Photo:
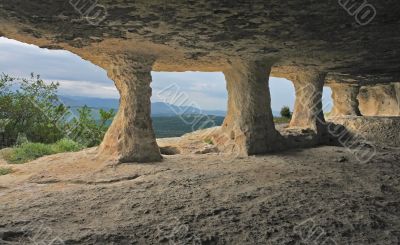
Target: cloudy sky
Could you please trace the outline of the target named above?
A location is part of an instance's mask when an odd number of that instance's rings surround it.
[[[12,40],[0,37],[0,73],[4,73],[16,77],[28,77],[31,72],[41,75],[42,78],[49,81],[56,81],[60,82],[60,94],[70,96],[78,96],[104,98],[118,98],[118,93],[113,83],[107,76],[106,72],[99,67],[94,65],[67,51],[62,51],[42,49],[36,46],[26,44]],[[214,73],[192,72],[176,73],[152,72],[153,80],[152,86],[153,90],[152,102],[163,101],[162,95],[164,90],[172,85],[179,88],[181,92],[189,98],[203,110],[226,110],[227,95],[224,77],[222,73]],[[273,110],[279,111],[282,106],[287,105],[292,108],[294,104],[294,88],[290,81],[283,79],[271,78],[270,82]],[[330,91],[326,90],[324,96],[326,101],[330,100]]]

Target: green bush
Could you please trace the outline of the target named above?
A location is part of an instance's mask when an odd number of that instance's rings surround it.
[[[34,160],[43,156],[55,154],[65,152],[73,152],[78,151],[84,148],[84,147],[73,141],[68,139],[63,139],[53,144],[31,143],[25,143],[19,146],[14,147],[8,154],[4,155],[4,159],[8,162],[14,164],[19,164],[28,162]]]
[[[40,143],[25,143],[21,145],[14,148],[12,152],[5,157],[5,161],[6,159],[9,163],[18,164],[28,162],[36,159],[43,156],[47,155],[51,155],[53,152],[50,145],[48,145]]]
[[[52,148],[53,152],[57,153],[68,152],[75,152],[83,149],[85,147],[81,145],[74,141],[73,140],[64,138],[64,139],[59,140],[59,141],[52,145]]]
[[[78,109],[79,116],[69,120],[73,114],[71,108],[63,104],[58,95],[59,83],[52,82],[48,83],[44,82],[38,75],[31,74],[31,78],[27,79],[19,79],[13,78],[4,74],[0,74],[0,126],[3,130],[2,141],[7,142],[6,146],[19,146],[29,142],[38,142],[46,144],[53,144],[66,137],[80,143],[79,145],[69,143],[64,141],[64,145],[69,152],[83,145],[90,147],[96,146],[100,144],[115,114],[113,109],[107,111],[103,109],[99,109],[99,119],[95,116],[91,108],[85,106]],[[43,151],[45,147],[36,145],[36,150]]]
[[[10,142],[14,142],[18,138],[20,138],[17,144],[25,143],[26,139],[34,142],[53,143],[64,137],[65,119],[69,116],[67,107],[62,104],[57,95],[59,84],[54,82],[46,83],[38,76],[31,74],[31,78],[27,79],[16,79],[0,73],[0,120],[8,122],[4,125],[4,133],[2,138]]]
[[[280,113],[283,118],[291,118],[292,116],[292,114],[289,107],[288,106],[284,106],[281,110]]]
[[[14,171],[10,168],[8,168],[0,167],[0,176],[9,174],[13,172]]]
[[[108,111],[101,109],[99,110],[100,117],[97,121],[93,116],[92,109],[86,106],[85,106],[78,109],[79,117],[73,120],[69,123],[71,128],[72,128],[71,133],[69,136],[75,141],[87,147],[91,147],[98,146],[102,141],[109,126],[108,126],[111,122],[115,115],[115,111],[112,109]]]

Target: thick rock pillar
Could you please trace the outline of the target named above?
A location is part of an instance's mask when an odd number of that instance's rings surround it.
[[[291,122],[290,123],[290,127],[303,128],[308,128],[314,130],[317,134],[321,134],[324,129],[325,120],[322,108],[322,96],[324,83],[326,74],[318,71],[303,71],[299,70],[296,75],[291,78],[295,86],[296,98],[294,110]]]
[[[269,76],[271,69],[271,65],[266,62],[260,61],[235,61],[224,72],[227,84],[228,96],[228,111],[227,116],[222,126],[223,140],[228,140],[233,147],[235,151],[239,151],[243,155],[250,155],[266,153],[279,147],[279,134],[275,129],[271,107],[271,101],[269,87]]]
[[[151,97],[152,91],[150,84],[152,80],[151,73],[153,62],[153,58],[131,57],[127,55],[119,55],[111,58],[108,62],[107,68],[109,77],[113,80],[121,96],[119,110],[100,147],[100,153],[105,154],[111,154],[117,158],[119,162],[153,162],[162,160],[159,148],[156,142],[155,135],[152,127],[151,112]]]
[[[359,93],[360,88],[358,85],[352,84],[337,83],[329,86],[332,90],[332,97],[334,106],[330,115],[331,117],[342,116],[361,116],[359,108],[359,103],[357,97]]]
[[[360,92],[358,98],[360,105],[360,109],[361,113],[365,116],[400,116],[400,83],[393,83],[391,84],[382,84],[370,86],[365,86],[361,87]]]

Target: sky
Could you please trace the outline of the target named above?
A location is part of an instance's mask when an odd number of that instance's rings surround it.
[[[101,98],[119,98],[118,93],[112,81],[108,78],[105,70],[91,63],[68,51],[43,49],[36,46],[23,43],[6,38],[0,37],[0,73],[4,73],[14,77],[29,77],[32,72],[40,75],[45,81],[58,81],[60,84],[59,94],[66,96],[77,96]],[[152,84],[153,91],[152,102],[167,101],[163,97],[164,91],[172,86],[192,101],[189,103],[196,105],[203,110],[226,110],[227,106],[227,95],[225,79],[223,73],[191,72],[152,72],[153,81]],[[270,87],[272,103],[272,109],[277,112],[284,106],[288,106],[293,109],[295,97],[293,84],[289,80],[278,78],[270,78]],[[326,104],[330,103],[330,89],[324,89],[324,100]]]

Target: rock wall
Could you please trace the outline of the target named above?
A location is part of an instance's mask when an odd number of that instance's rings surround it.
[[[360,103],[360,110],[363,116],[400,116],[400,83],[393,83],[391,84],[383,84],[371,86],[363,86],[360,90],[359,94],[358,99]]]
[[[330,118],[329,121],[334,123],[338,125],[343,125],[347,131],[352,134],[352,138],[359,142],[366,142],[372,145],[395,147],[398,148],[400,147],[400,117],[360,117],[349,116],[345,117],[340,117]]]
[[[332,90],[332,98],[334,106],[330,114],[331,117],[344,116],[361,116],[361,113],[359,109],[359,103],[357,97],[359,93],[360,88],[358,85],[350,84],[339,83],[336,83],[329,86]]]

